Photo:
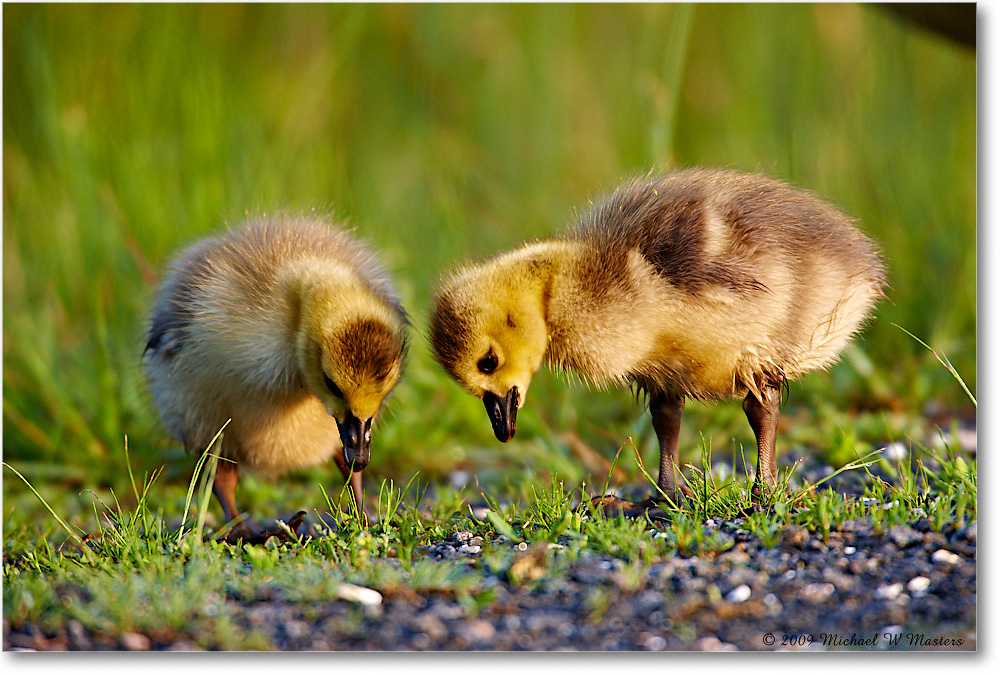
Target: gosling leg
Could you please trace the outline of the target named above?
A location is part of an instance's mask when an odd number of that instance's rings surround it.
[[[743,402],[743,408],[756,437],[758,453],[757,474],[751,493],[754,503],[760,503],[766,495],[774,491],[777,480],[777,466],[775,449],[780,400],[780,392],[777,386],[768,384],[760,388],[760,400],[750,391]]]
[[[659,393],[654,395],[649,403],[653,427],[660,445],[660,463],[658,481],[659,490],[670,500],[677,504],[677,492],[676,477],[679,473],[679,436],[684,400],[679,396]]]
[[[239,477],[238,464],[220,458],[216,472],[213,485],[213,491],[223,510],[225,522],[231,521],[238,513],[235,498],[235,492]]]
[[[236,504],[235,493],[239,478],[238,464],[232,461],[221,459],[218,463],[213,485],[213,491],[222,508],[224,516],[224,522],[230,522],[240,514]],[[223,537],[227,540],[234,539],[250,534],[249,525],[244,521],[242,521]]]
[[[616,515],[619,511],[627,517],[647,516],[651,518],[666,518],[667,515],[660,506],[664,495],[676,505],[678,488],[676,481],[675,472],[679,472],[679,431],[682,417],[683,397],[659,393],[652,396],[650,404],[653,425],[660,447],[660,465],[658,481],[658,491],[641,502],[634,502],[607,495],[595,498],[593,502],[600,505],[608,515]],[[687,490],[681,486],[681,491]]]

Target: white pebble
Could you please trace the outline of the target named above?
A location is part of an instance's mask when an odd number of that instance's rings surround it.
[[[694,646],[695,650],[716,652],[721,651],[725,652],[734,651],[738,651],[737,647],[730,643],[723,642],[715,636],[708,636],[698,640]]]
[[[835,586],[831,583],[811,583],[804,587],[802,591],[803,599],[811,603],[815,604],[826,601],[835,591]]]
[[[903,589],[903,583],[898,583],[889,584],[879,587],[876,591],[876,598],[892,600],[899,596]]]
[[[122,646],[129,651],[146,651],[150,650],[152,644],[150,638],[143,634],[134,632],[125,632],[121,637]]]
[[[957,564],[960,560],[960,556],[952,552],[945,549],[939,549],[932,554],[931,559],[934,562],[942,562],[950,564]]]
[[[882,451],[885,459],[896,462],[904,460],[909,456],[909,450],[905,444],[901,442],[895,442],[887,445]]]
[[[907,590],[911,592],[923,595],[930,586],[930,579],[924,576],[916,576],[907,582]]]
[[[470,554],[475,554],[481,552],[481,547],[478,545],[472,545],[464,544],[457,549],[457,553]]]
[[[364,606],[376,606],[382,604],[382,594],[376,590],[347,583],[342,583],[337,590],[337,596],[341,599],[351,602],[356,602]]]
[[[745,584],[740,584],[731,590],[726,596],[726,600],[731,603],[742,603],[751,597],[751,590],[749,586]]]
[[[879,636],[884,636],[886,637],[900,635],[904,630],[903,626],[894,624],[883,627],[878,633]]]
[[[656,635],[651,635],[645,640],[644,644],[645,648],[650,651],[661,651],[666,648],[667,642],[663,637]]]
[[[487,514],[490,513],[490,509],[485,507],[473,507],[471,511],[474,518],[479,521],[483,521],[487,519]]]
[[[856,552],[856,548],[852,546],[845,546],[842,552],[846,555],[851,555],[855,553]]]

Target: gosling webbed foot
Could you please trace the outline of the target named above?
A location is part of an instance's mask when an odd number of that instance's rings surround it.
[[[790,498],[792,493],[787,486],[771,485],[767,485],[756,479],[750,489],[751,505],[741,508],[740,512],[744,515],[761,512],[769,514],[773,512],[773,506],[776,501],[781,501]]]
[[[603,495],[591,499],[590,503],[602,509],[606,516],[613,517],[619,514],[629,518],[641,517],[645,516],[651,519],[669,519],[668,513],[662,508],[660,504],[651,497],[639,502],[624,499],[611,495]]]
[[[286,521],[287,530],[279,525],[276,521],[273,527],[264,529],[251,539],[248,543],[257,544],[264,544],[272,537],[277,538],[279,542],[297,541],[297,532],[304,521],[306,516],[306,511],[299,511]]]
[[[288,530],[275,523],[273,527],[262,529],[256,532],[243,521],[229,530],[219,541],[237,545],[241,543],[256,545],[263,545],[272,537],[277,538],[279,542],[298,541],[295,535],[304,522],[306,515],[306,511],[299,511],[290,518],[285,520]]]
[[[245,519],[237,522],[228,528],[215,540],[224,543],[237,544],[241,541],[246,541],[253,537],[255,533]]]

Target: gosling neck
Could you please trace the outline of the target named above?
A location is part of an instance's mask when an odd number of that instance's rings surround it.
[[[529,347],[534,354],[535,368],[545,359],[553,361],[553,356],[563,353],[563,346],[559,344],[560,334],[554,327],[552,316],[552,306],[562,304],[555,296],[564,285],[561,281],[572,267],[572,263],[579,253],[579,243],[563,240],[551,240],[528,245],[503,256],[496,261],[496,273],[494,277],[495,292],[514,299],[514,304],[529,310],[539,319],[539,330],[529,330],[525,337],[533,342]]]
[[[651,338],[649,323],[657,304],[641,300],[642,294],[636,284],[635,260],[625,259],[614,274],[609,274],[604,252],[580,241],[567,241],[561,249],[547,289],[545,316],[548,344],[544,359],[557,371],[573,371],[590,384],[602,386],[612,383],[622,384],[628,381],[630,374],[648,351],[647,341]]]
[[[288,323],[299,331],[306,328],[325,333],[358,319],[375,318],[387,320],[393,325],[389,303],[370,288],[353,270],[324,261],[302,260],[286,269],[282,277],[288,300],[294,319]]]

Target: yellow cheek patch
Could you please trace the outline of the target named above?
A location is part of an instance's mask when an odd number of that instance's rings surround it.
[[[349,406],[354,414],[361,420],[366,420],[375,416],[381,406],[383,401],[392,389],[398,376],[391,376],[383,382],[360,387],[354,390],[349,396]]]

